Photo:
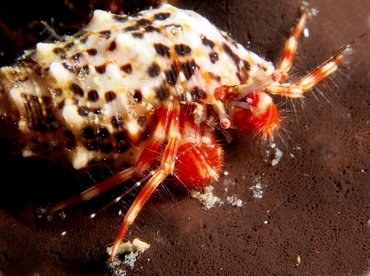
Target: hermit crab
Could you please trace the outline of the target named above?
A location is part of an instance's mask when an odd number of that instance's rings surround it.
[[[302,14],[292,34],[287,41],[280,61],[276,67],[236,42],[230,36],[213,25],[205,18],[195,12],[164,4],[160,8],[143,11],[135,15],[118,15],[99,10],[95,11],[91,22],[76,34],[52,43],[38,43],[36,49],[28,51],[13,65],[0,68],[0,116],[15,145],[25,157],[37,156],[69,165],[78,170],[88,167],[95,168],[108,166],[118,171],[118,173],[76,196],[50,208],[50,214],[81,201],[88,200],[131,179],[138,179],[127,191],[140,190],[125,217],[117,235],[110,256],[110,262],[114,259],[119,244],[147,201],[165,179],[171,176],[175,182],[189,188],[206,186],[219,178],[223,162],[223,150],[216,138],[217,130],[225,133],[234,127],[247,134],[259,135],[264,139],[273,139],[281,120],[278,109],[271,96],[276,95],[289,98],[300,98],[313,87],[335,71],[343,59],[343,52],[368,32],[362,34],[316,68],[293,83],[287,81],[294,59],[298,41],[309,15],[308,9],[302,9]]]

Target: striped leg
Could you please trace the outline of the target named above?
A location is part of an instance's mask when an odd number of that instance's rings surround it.
[[[308,14],[307,10],[304,9],[302,14],[297,25],[291,35],[287,40],[285,44],[284,50],[280,61],[277,67],[277,71],[281,73],[281,79],[278,81],[282,82],[288,77],[288,73],[292,66],[297,51],[298,41],[298,40],[302,33],[308,18]]]
[[[119,244],[124,237],[128,229],[133,223],[141,210],[147,201],[160,184],[173,172],[178,149],[178,146],[180,138],[179,119],[180,115],[180,107],[178,102],[172,102],[167,105],[170,111],[169,120],[169,127],[167,133],[162,129],[162,134],[168,136],[168,142],[165,147],[159,168],[155,171],[148,181],[137,196],[125,216],[122,224],[119,230],[113,245],[111,255],[109,261],[112,262],[117,252]]]
[[[361,34],[356,38],[333,54],[332,56],[323,62],[313,70],[304,76],[296,82],[292,84],[288,83],[278,84],[275,83],[265,88],[265,91],[272,94],[277,94],[286,97],[294,98],[298,98],[302,97],[304,93],[308,91],[331,74],[336,71],[339,65],[344,59],[344,51],[348,49],[359,40],[365,36],[370,33],[370,30]]]

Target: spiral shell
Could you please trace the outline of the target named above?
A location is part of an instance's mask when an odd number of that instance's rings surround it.
[[[144,11],[134,16],[112,14],[101,10],[96,10],[90,23],[73,36],[66,36],[60,41],[49,43],[38,43],[35,50],[28,51],[18,59],[15,65],[1,68],[0,73],[0,112],[2,119],[6,124],[9,137],[25,156],[37,156],[69,164],[78,169],[102,163],[120,167],[124,163],[134,164],[151,136],[157,119],[157,110],[167,101],[176,100],[186,105],[197,106],[196,124],[218,120],[218,113],[225,113],[223,104],[216,99],[214,93],[216,88],[225,85],[231,86],[242,83],[253,83],[251,77],[262,67],[268,77],[274,69],[273,66],[231,39],[227,34],[219,30],[206,19],[192,11],[178,9],[170,5],[164,5],[159,9]]]

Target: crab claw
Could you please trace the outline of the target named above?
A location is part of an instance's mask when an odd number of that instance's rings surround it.
[[[235,105],[231,116],[232,116],[233,125],[237,128],[248,134],[254,134],[256,133],[268,138],[273,138],[274,131],[279,127],[280,123],[280,118],[279,113],[277,107],[274,103],[269,95],[263,92],[255,92],[248,94],[245,98],[246,102],[240,102],[240,104]]]

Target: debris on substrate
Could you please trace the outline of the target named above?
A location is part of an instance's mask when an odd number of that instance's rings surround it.
[[[107,265],[109,269],[112,276],[122,276],[127,275],[128,271],[132,271],[137,268],[135,268],[135,264],[139,256],[151,246],[147,243],[136,238],[132,243],[129,241],[120,244],[118,248],[118,252],[115,258],[112,263],[108,262]],[[107,248],[107,253],[110,254],[112,250],[112,246]]]

